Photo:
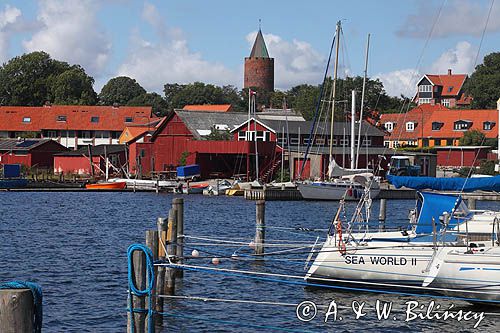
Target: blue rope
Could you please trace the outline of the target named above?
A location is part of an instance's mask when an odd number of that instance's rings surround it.
[[[42,303],[43,297],[42,288],[37,284],[32,282],[18,281],[11,281],[13,282],[8,282],[0,284],[0,289],[30,289],[32,293],[34,301],[33,333],[40,333],[42,328],[43,311],[42,307]]]
[[[154,283],[155,279],[154,272],[153,255],[151,249],[141,244],[131,244],[127,250],[128,266],[128,278],[129,300],[129,312],[132,312],[131,321],[131,329],[132,333],[135,333],[135,326],[133,313],[139,313],[144,312],[147,310],[133,308],[132,299],[132,295],[141,296],[148,296],[148,307],[147,311],[148,317],[148,333],[154,333],[153,315],[154,313],[152,303],[152,291],[154,287]],[[141,251],[145,253],[146,261],[146,271],[148,284],[144,290],[141,290],[136,287],[133,276],[133,262],[132,260],[134,251]]]

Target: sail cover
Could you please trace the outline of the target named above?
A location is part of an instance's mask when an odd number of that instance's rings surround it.
[[[457,191],[470,192],[478,190],[500,192],[500,176],[491,177],[469,178],[446,178],[424,177],[398,176],[388,175],[387,178],[389,182],[397,188],[405,187],[415,189],[417,190],[428,189],[439,191]]]
[[[365,173],[371,173],[374,171],[370,169],[351,169],[340,167],[336,162],[334,158],[333,157],[328,166],[328,175],[330,178],[335,177],[342,177],[342,176],[358,174]]]
[[[437,231],[441,230],[440,217],[446,212],[451,215],[455,209],[461,202],[461,197],[456,195],[450,195],[434,193],[420,192],[419,195],[420,199],[418,202],[418,220],[415,232],[418,234],[428,234],[433,232],[432,221],[434,221]],[[457,222],[454,218],[449,221],[449,227],[454,227]]]

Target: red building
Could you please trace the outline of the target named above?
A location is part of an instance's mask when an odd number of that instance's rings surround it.
[[[53,156],[55,154],[67,151],[67,148],[55,141],[48,139],[0,139],[0,164],[21,164],[32,169],[34,167],[52,169],[53,165]]]
[[[88,146],[75,151],[69,151],[54,155],[54,174],[60,174],[97,175],[106,175],[106,155],[108,159],[108,174],[120,173],[127,162],[126,159],[126,147],[123,145],[102,145],[98,146],[90,146],[90,152]],[[90,162],[92,159],[92,165]]]
[[[479,166],[481,161],[488,158],[488,153],[492,148],[488,146],[445,146],[443,147],[435,147],[437,151],[437,162],[438,166],[449,167],[466,167]]]
[[[0,106],[0,138],[36,137],[52,139],[67,147],[75,149],[88,145],[117,144],[120,135],[127,126],[141,125],[153,127],[159,120],[152,112],[152,107],[107,106],[57,105],[47,105],[40,107],[8,106]]]

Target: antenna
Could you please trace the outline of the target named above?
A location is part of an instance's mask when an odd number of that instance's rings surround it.
[[[259,19],[259,30],[261,30],[261,19]]]

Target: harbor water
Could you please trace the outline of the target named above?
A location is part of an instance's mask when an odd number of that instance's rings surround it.
[[[15,280],[35,281],[42,286],[44,295],[43,306],[44,317],[43,328],[45,332],[126,332],[127,304],[127,247],[134,243],[144,243],[145,231],[156,228],[156,217],[166,216],[174,195],[147,193],[84,193],[2,192],[0,196],[0,282]],[[274,304],[261,304],[216,302],[180,299],[165,299],[165,311],[173,316],[165,317],[164,332],[272,332],[278,329],[315,332],[336,331],[357,332],[361,329],[368,331],[437,331],[446,332],[473,331],[477,320],[454,319],[408,318],[406,311],[409,302],[418,302],[424,313],[431,302],[431,298],[408,295],[378,294],[345,290],[303,287],[301,279],[289,279],[297,284],[286,284],[274,278],[267,280],[245,278],[232,274],[218,274],[200,271],[186,271],[183,281],[177,287],[176,295],[235,300],[250,300]],[[250,242],[255,234],[255,202],[238,197],[205,197],[198,195],[185,196],[185,234],[194,238],[186,238],[186,251],[189,255],[194,248],[200,250],[201,258],[189,261],[193,264],[211,266],[211,257],[220,257],[221,263],[216,267],[238,270],[250,270],[300,276],[305,275],[304,266],[309,250],[304,248],[293,255],[276,255],[259,262],[246,256],[252,250],[245,244]],[[266,239],[270,242],[287,242],[302,245],[313,245],[317,236],[324,237],[326,231],[309,230],[327,228],[339,204],[331,202],[271,201],[266,203]],[[500,314],[496,308],[482,308],[457,300],[435,299],[443,311],[448,309],[478,312],[486,312],[477,329],[483,332],[496,332],[500,323]],[[387,203],[387,227],[406,227],[409,210],[416,204],[410,200],[394,200]],[[286,304],[297,304],[304,301],[313,302],[317,307],[317,316],[308,322],[297,319],[296,308]],[[375,308],[378,300],[392,303],[393,311],[388,319],[377,319]],[[477,209],[498,209],[498,202],[477,202]],[[338,311],[335,321],[332,314],[325,323],[326,307],[336,304]],[[193,237],[227,239],[226,246],[213,246],[213,242]],[[372,213],[375,227],[378,214],[378,201],[374,201]],[[235,252],[240,260],[229,259]],[[352,211],[354,203],[350,203],[347,212]],[[277,250],[270,247],[265,251]]]

